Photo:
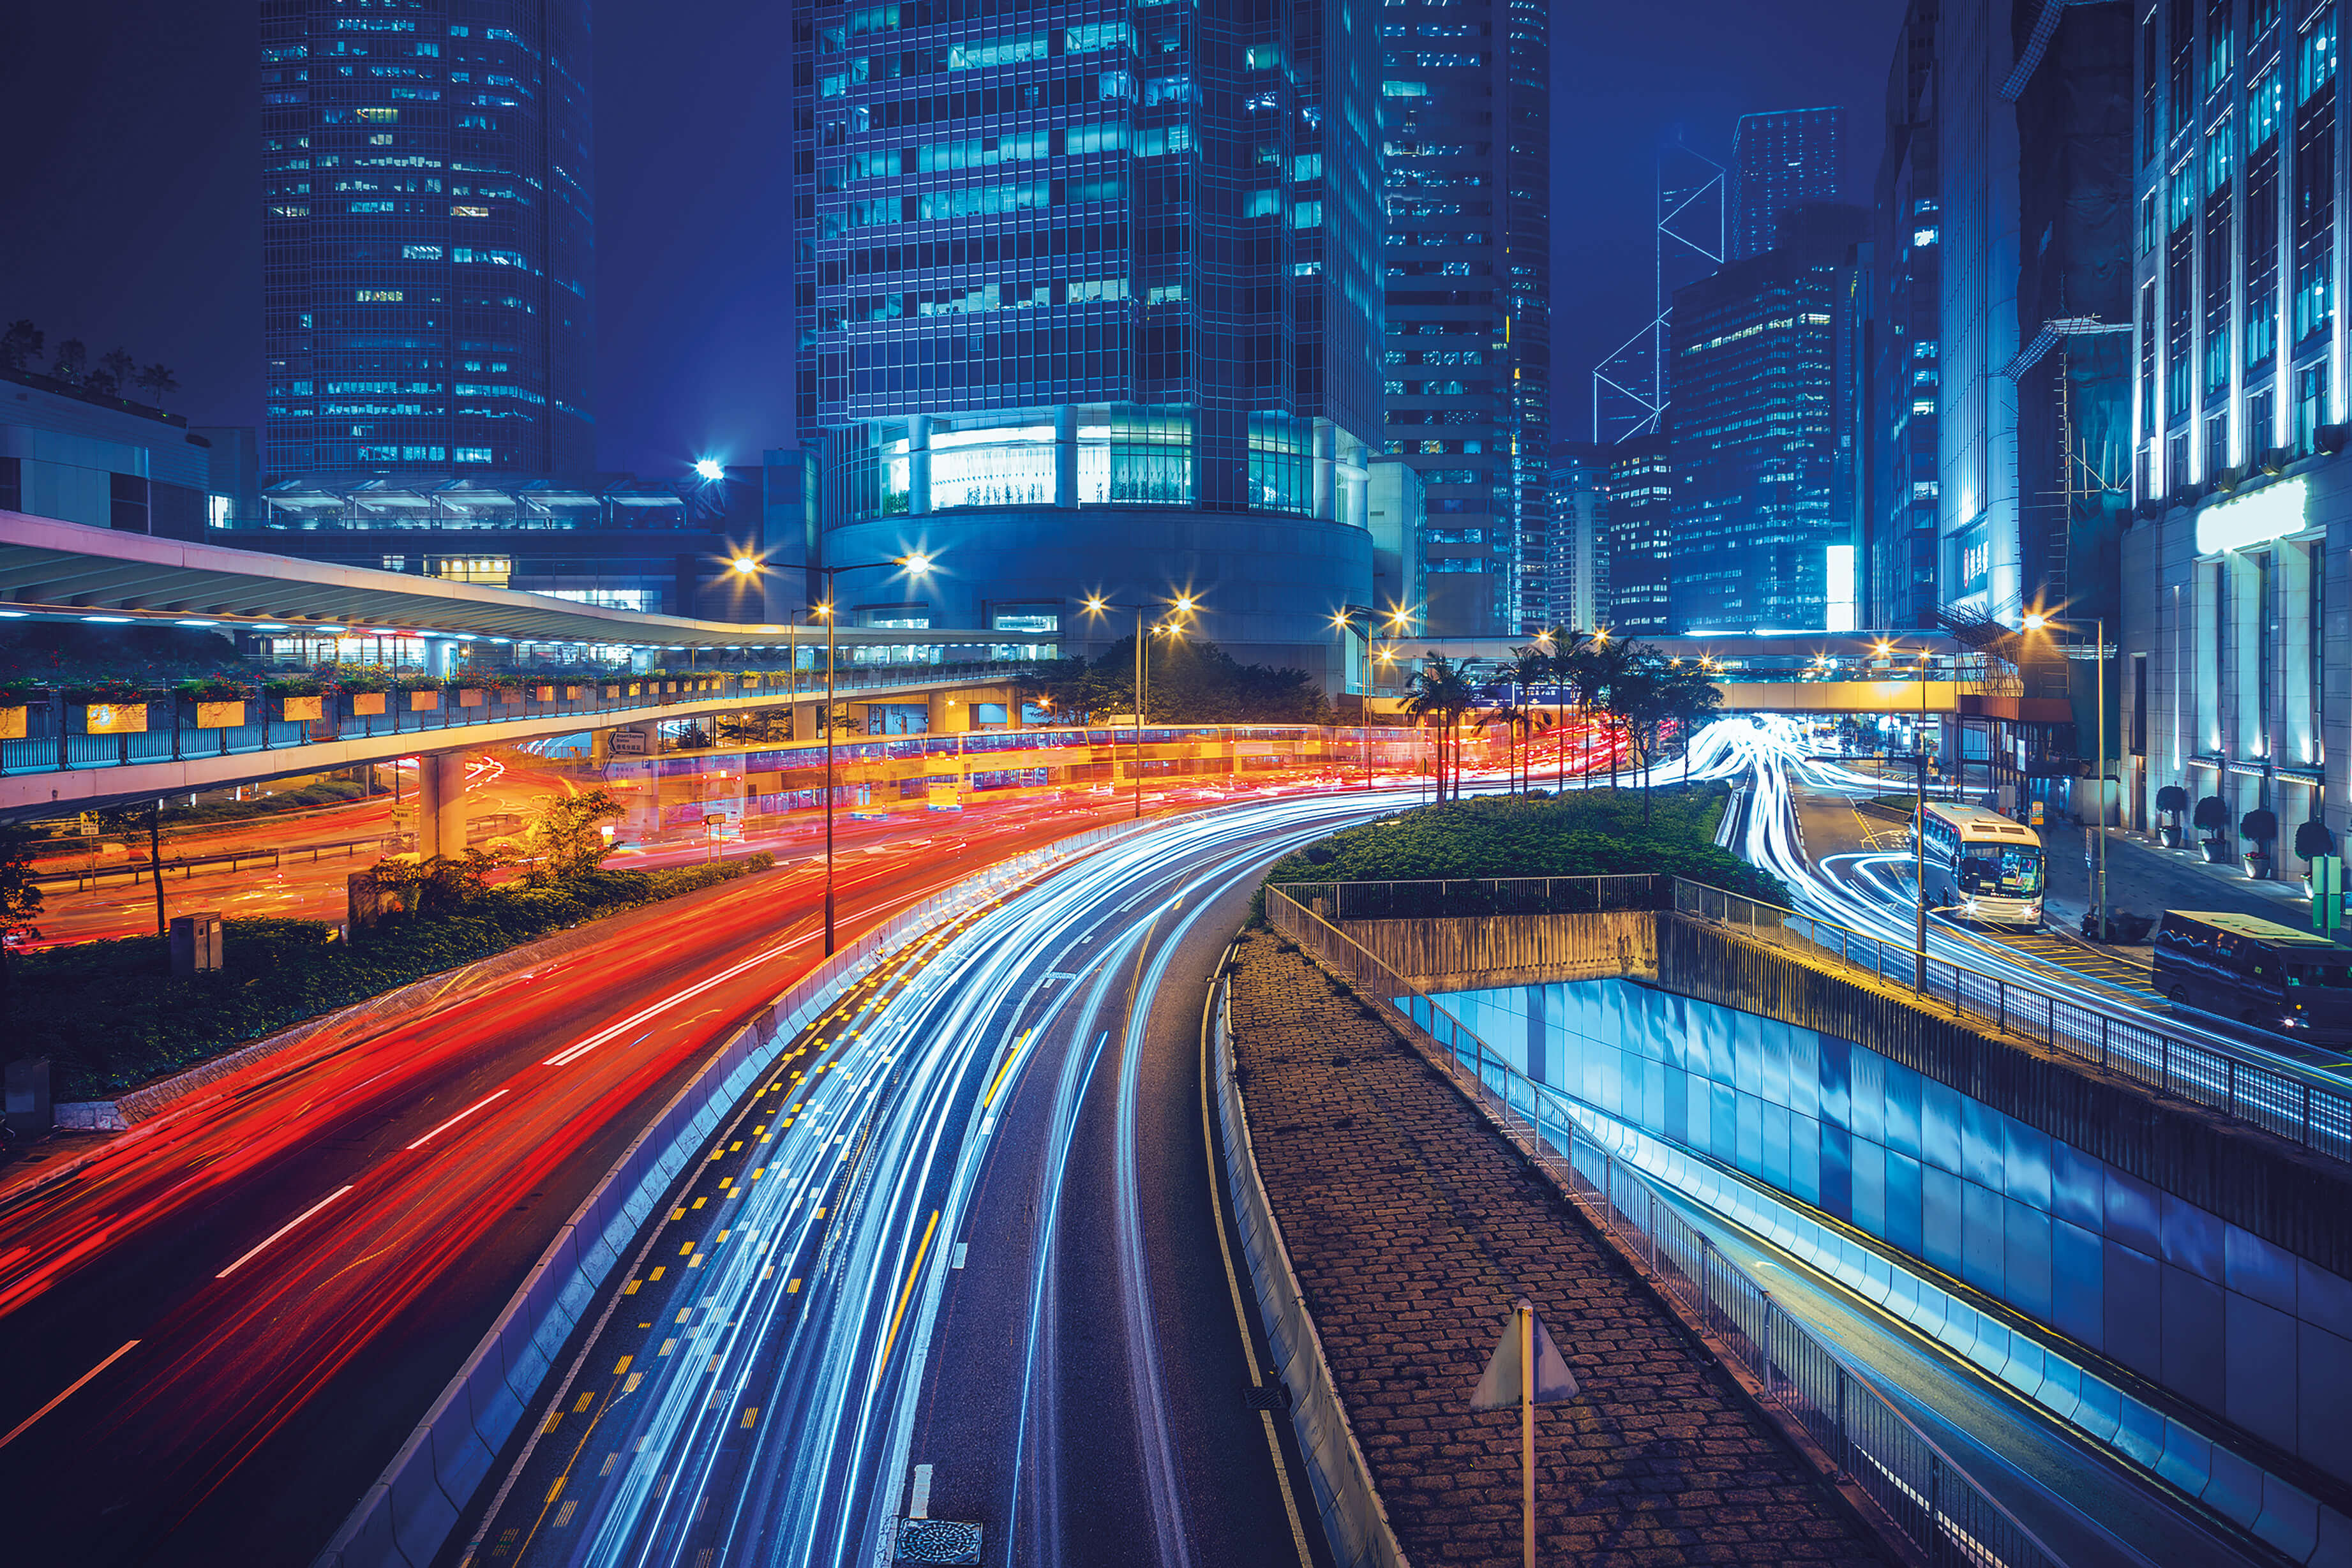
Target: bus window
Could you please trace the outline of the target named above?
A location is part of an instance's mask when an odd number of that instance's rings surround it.
[[[2352,963],[2296,963],[2286,967],[2286,983],[2291,987],[2317,987],[2334,989],[2352,990]]]
[[[1998,891],[2032,896],[2041,893],[2043,860],[2038,848],[1975,845],[1961,858],[1960,879],[1963,891],[1971,894]]]

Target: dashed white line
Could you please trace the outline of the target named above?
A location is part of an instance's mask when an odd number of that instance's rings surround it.
[[[251,1259],[353,1188],[352,1184],[346,1184],[283,1226],[217,1274],[216,1279],[226,1279]]]
[[[501,1089],[492,1093],[442,1123],[406,1146],[406,1150],[415,1150],[442,1133],[509,1092],[508,1089]]]

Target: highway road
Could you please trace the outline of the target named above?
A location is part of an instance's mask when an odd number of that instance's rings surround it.
[[[1251,1317],[1226,1270],[1209,1186],[1200,1030],[1208,984],[1263,866],[1286,850],[1394,803],[1328,799],[1257,805],[1157,828],[986,912],[898,966],[793,1045],[790,1059],[750,1092],[659,1216],[498,1476],[459,1559],[467,1563],[886,1563],[900,1514],[980,1525],[989,1562],[1192,1566],[1319,1563],[1325,1548],[1279,1413],[1251,1408],[1241,1336]]]
[[[262,1062],[114,1142],[72,1179],[0,1203],[0,1479],[11,1561],[28,1564],[298,1562],[316,1549],[419,1418],[559,1225],[652,1112],[741,1018],[782,990],[817,958],[816,871],[799,866],[615,919],[597,946],[509,980],[486,996]],[[971,812],[934,837],[869,845],[847,860],[841,883],[845,928],[853,933],[995,861],[1101,821],[1085,805],[992,820]]]

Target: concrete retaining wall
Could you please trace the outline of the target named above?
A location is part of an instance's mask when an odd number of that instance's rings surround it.
[[[1030,852],[933,896],[849,946],[804,977],[720,1046],[630,1146],[556,1235],[477,1348],[314,1563],[314,1568],[429,1568],[575,1330],[590,1312],[635,1237],[711,1130],[790,1042],[881,960],[954,914],[1143,826],[1130,823],[1092,831]]]
[[[1337,926],[1400,975],[1423,988],[1441,988],[1467,979],[1487,986],[1614,977],[1655,977],[1658,972],[1658,916],[1650,911],[1616,913],[1479,916],[1423,920],[1347,920]]]
[[[1340,1568],[1409,1568],[1341,1402],[1259,1173],[1234,1063],[1225,982],[1220,985],[1214,1039],[1217,1111],[1223,1151],[1223,1185],[1234,1209],[1252,1287],[1266,1330],[1278,1380],[1291,1394],[1290,1416],[1328,1542]]]

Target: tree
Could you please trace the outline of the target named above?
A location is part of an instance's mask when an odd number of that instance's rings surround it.
[[[1016,700],[1035,705],[1048,711],[1058,723],[1083,725],[1098,715],[1118,711],[1122,703],[1131,703],[1131,677],[1123,671],[1116,677],[1110,672],[1111,657],[1092,663],[1081,656],[1066,657],[1043,664],[1021,675],[1014,684]]]
[[[86,371],[87,348],[79,339],[69,339],[60,342],[56,350],[47,373],[54,379],[68,382],[79,382]]]
[[[28,827],[12,824],[0,828],[0,995],[13,991],[13,946],[21,939],[37,940],[42,934],[34,921],[41,915],[45,902],[41,889],[35,883],[32,866],[33,846],[38,835]]]
[[[1574,693],[1587,729],[1595,712],[1608,712],[1613,685],[1628,668],[1637,644],[1597,633],[1588,638],[1574,632],[1575,643],[1566,653],[1556,657],[1560,682]],[[1612,766],[1611,789],[1617,787],[1616,769]]]
[[[1665,660],[1650,648],[1630,650],[1624,670],[1613,680],[1609,701],[1610,710],[1619,720],[1634,762],[1642,774],[1644,825],[1651,821],[1651,776],[1670,729],[1685,739],[1720,708],[1721,695],[1701,668]]]
[[[577,877],[598,868],[614,849],[602,826],[625,815],[625,807],[608,788],[601,786],[577,794],[561,793],[543,799],[527,830],[527,842],[538,852],[539,862],[527,872],[525,879],[538,885]]]
[[[38,359],[43,354],[45,335],[29,319],[19,319],[8,324],[5,330],[0,330],[0,365],[11,370],[23,371],[30,361]]]
[[[1517,752],[1525,775],[1531,775],[1533,761],[1531,749],[1534,727],[1538,710],[1530,695],[1537,688],[1551,684],[1555,677],[1555,654],[1540,644],[1514,649],[1512,661],[1504,673],[1511,696],[1495,711],[1507,714],[1503,722],[1515,726],[1528,746]],[[1523,789],[1531,784],[1531,777],[1522,777],[1514,780],[1515,788]]]
[[[1459,794],[1459,738],[1457,727],[1461,716],[1477,706],[1480,695],[1460,664],[1432,653],[1422,668],[1410,676],[1404,711],[1418,720],[1434,716],[1440,721],[1436,762],[1436,797],[1441,802],[1449,798],[1447,786],[1449,749],[1453,754],[1454,793]]]
[[[136,370],[136,361],[121,347],[110,350],[100,359],[97,368],[89,372],[86,384],[93,391],[110,396],[119,396]]]
[[[159,362],[152,362],[139,370],[131,378],[133,383],[149,393],[156,402],[179,390],[175,373],[169,368]]]

